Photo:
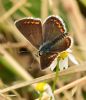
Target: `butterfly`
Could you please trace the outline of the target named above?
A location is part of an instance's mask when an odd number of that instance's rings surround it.
[[[36,18],[31,18],[29,17],[21,19],[16,21],[15,24],[17,28],[26,38],[27,39],[31,42],[33,46],[34,46],[38,49],[40,58],[40,63],[41,69],[44,69],[50,66],[52,62],[57,57],[58,53],[59,53],[66,50],[67,49],[71,46],[71,38],[66,34],[68,34],[66,30],[65,25],[62,19],[58,16],[50,15],[52,16],[50,16],[42,23],[40,19]]]

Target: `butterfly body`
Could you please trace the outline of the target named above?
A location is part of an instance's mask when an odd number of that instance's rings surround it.
[[[30,18],[26,18],[19,20],[15,23],[17,28],[18,28],[18,29],[32,44],[34,46],[38,49],[39,53],[40,59],[41,68],[44,69],[48,67],[49,67],[49,66],[58,54],[58,53],[63,51],[69,48],[71,44],[71,40],[69,36],[67,36],[67,34],[65,26],[61,18],[60,18],[56,16],[51,16],[47,18],[43,24],[43,26],[40,20],[38,19]]]
[[[39,51],[39,56],[41,56],[43,54],[49,53],[52,47],[52,43],[51,42],[48,42],[44,43],[44,44],[40,46]]]
[[[58,41],[59,44],[60,39],[63,39],[66,35],[65,34],[61,34],[59,37],[55,37],[52,41],[48,41],[41,45],[39,49],[39,56],[40,56],[45,53],[45,54],[50,52],[54,52],[52,50],[54,46]],[[59,53],[59,50],[58,51]]]

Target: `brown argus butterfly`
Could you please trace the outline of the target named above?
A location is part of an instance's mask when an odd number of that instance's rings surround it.
[[[57,16],[51,15],[53,16],[50,16],[45,20],[43,24],[42,24],[40,19],[34,18],[27,18],[21,19],[15,22],[15,24],[18,29],[32,44],[33,45],[39,50],[39,54],[40,58],[41,69],[45,69],[45,68],[49,67],[49,66],[56,57],[57,57],[58,53],[63,51],[69,48],[71,44],[71,38],[68,36],[67,35],[66,29],[64,24],[61,18]]]

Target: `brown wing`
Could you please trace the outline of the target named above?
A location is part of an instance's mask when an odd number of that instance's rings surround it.
[[[53,16],[49,16],[51,17],[48,17],[45,21],[43,25],[43,36],[44,42],[48,41],[52,41],[55,37],[58,37],[62,34],[66,33],[66,29],[64,24],[61,18],[59,17]]]
[[[15,22],[15,24],[18,29],[30,42],[37,48],[39,48],[39,47],[42,43],[43,42],[42,31],[42,25],[40,20],[38,19],[29,18],[26,18],[19,20]]]
[[[41,69],[45,69],[45,68],[49,67],[53,60],[57,57],[59,51],[60,52],[61,52],[67,49],[71,46],[71,38],[70,37],[66,37],[64,38],[55,44],[50,52],[42,55],[41,54],[40,59]]]
[[[45,69],[45,68],[49,67],[53,60],[57,57],[57,53],[46,53],[48,54],[44,54],[40,56],[40,59],[41,69]]]
[[[71,38],[67,36],[61,39],[53,45],[52,50],[51,48],[51,52],[57,52],[55,51],[59,52],[63,51],[67,49],[71,46],[72,42]]]

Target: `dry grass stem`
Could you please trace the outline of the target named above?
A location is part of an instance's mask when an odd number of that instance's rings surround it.
[[[63,92],[63,93],[66,99],[69,100],[73,100],[73,98],[71,94],[72,93],[66,90],[64,91]],[[62,81],[58,80],[57,83],[57,84],[59,87],[60,88],[64,86]]]
[[[24,4],[26,3],[26,0],[21,0],[16,4],[6,13],[0,17],[0,22],[2,22],[12,15],[12,14]]]
[[[41,0],[42,3],[41,8],[41,18],[44,20],[48,15],[48,0]]]
[[[20,77],[21,75],[23,79],[27,80],[31,80],[34,79],[30,76],[32,75],[30,75],[25,71],[21,65],[16,62],[17,61],[13,59],[9,53],[8,55],[8,52],[3,49],[4,48],[0,46],[0,52],[4,58],[8,61],[8,63],[12,65],[13,68],[11,69],[13,69],[20,74]]]
[[[86,82],[86,76],[85,76],[81,78],[73,82],[72,82],[69,84],[55,91],[55,94],[61,93],[63,91],[73,87],[77,85],[82,84]]]
[[[25,5],[19,8],[19,10],[27,16],[33,16],[33,15],[29,10],[24,7],[26,4],[25,2]],[[12,0],[11,1],[14,5],[18,2]],[[28,4],[29,8],[31,5],[32,4]]]
[[[28,85],[31,85],[31,84],[38,83],[38,82],[45,81],[45,80],[48,80],[51,79],[55,77],[55,73],[52,73],[53,74],[46,75],[38,78],[34,79],[33,80],[29,77],[28,80],[31,80],[31,81],[26,81],[27,82],[17,83],[16,85],[11,86],[4,89],[0,90],[0,93],[4,93],[4,92],[7,92],[15,89],[22,88],[22,87],[28,86]],[[81,69],[83,69],[83,66],[86,66],[86,63],[84,63],[83,65],[82,64],[76,67],[75,65],[75,71],[71,71],[72,70],[72,68],[69,68],[68,70],[66,70],[59,73],[59,77],[64,76],[64,75],[72,74],[77,72],[80,72],[80,70],[78,70],[79,66],[81,66],[82,68]],[[83,71],[86,71],[86,69],[84,70]],[[77,84],[77,82],[74,83]],[[68,73],[68,71],[70,72]],[[68,88],[69,86],[67,87]],[[70,70],[70,71],[69,70]],[[81,70],[82,71],[82,70]],[[83,79],[82,79],[83,80]],[[78,81],[78,80],[77,80]],[[81,81],[80,81],[81,82]],[[74,85],[74,84],[73,84]]]
[[[58,11],[59,12],[57,8],[58,7],[58,3],[57,0],[54,0],[54,3],[53,0],[48,0],[49,4],[49,7],[53,15],[58,15]]]
[[[85,27],[84,19],[82,15],[81,14],[76,1],[74,0],[70,0],[70,2],[65,2],[65,0],[62,0],[62,4],[64,5],[65,9],[67,12],[71,23],[74,31],[74,35],[76,35],[73,37],[77,37],[78,43],[79,43],[81,47],[82,45],[85,49],[86,48],[85,43],[86,45],[86,38],[85,40],[86,34],[83,34],[86,32]],[[86,58],[86,56],[84,56],[85,55],[82,51],[82,55],[83,53],[84,58]],[[84,43],[83,41],[84,39]],[[77,13],[76,14],[76,12],[77,12]]]
[[[64,86],[59,89],[55,90],[54,93],[56,95],[62,92],[75,86],[86,82],[86,76],[84,77],[79,79],[73,82],[69,83],[69,84]],[[48,98],[46,95],[45,98],[44,96],[42,100],[47,100]]]

